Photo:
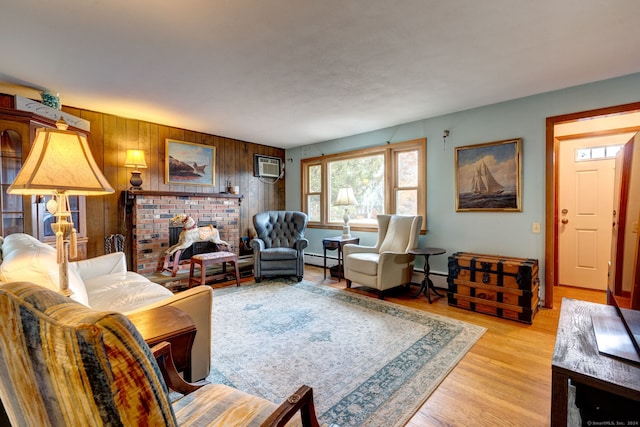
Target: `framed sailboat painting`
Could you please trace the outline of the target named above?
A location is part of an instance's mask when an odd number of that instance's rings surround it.
[[[455,147],[456,211],[521,211],[521,138],[461,147]]]

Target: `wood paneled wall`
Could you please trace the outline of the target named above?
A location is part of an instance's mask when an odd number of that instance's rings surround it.
[[[89,245],[87,251],[89,257],[103,254],[104,236],[117,233],[127,234],[121,193],[130,187],[129,181],[131,169],[123,167],[126,149],[140,149],[145,151],[148,168],[142,170],[143,190],[154,191],[163,191],[216,193],[225,191],[227,180],[240,187],[240,193],[244,196],[240,209],[240,236],[247,236],[254,215],[260,211],[285,209],[285,190],[284,179],[271,184],[272,179],[261,180],[253,175],[254,154],[258,154],[279,157],[284,161],[285,152],[281,149],[233,139],[91,111],[64,106],[64,111],[87,120],[91,122],[90,145],[96,161],[116,191],[113,195],[101,197],[87,197],[87,214]],[[165,138],[216,146],[215,186],[180,185],[164,184],[165,162]]]

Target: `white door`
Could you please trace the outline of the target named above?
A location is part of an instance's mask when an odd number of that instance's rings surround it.
[[[559,284],[602,290],[607,288],[608,264],[610,256],[612,225],[612,217],[615,159],[606,157],[595,160],[606,145],[618,144],[618,138],[606,137],[592,137],[592,138],[564,140],[560,143],[558,232],[559,258]]]

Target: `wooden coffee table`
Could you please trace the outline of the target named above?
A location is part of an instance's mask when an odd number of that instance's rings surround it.
[[[194,322],[188,314],[178,308],[171,306],[163,306],[130,314],[127,316],[142,336],[145,341],[150,347],[159,343],[166,341],[170,343],[174,362],[178,371],[183,373],[185,381],[191,381],[191,351],[197,330]]]

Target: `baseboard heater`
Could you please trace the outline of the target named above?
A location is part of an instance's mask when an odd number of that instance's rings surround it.
[[[305,264],[307,264],[322,267],[324,266],[324,257],[322,254],[310,253],[305,252],[304,256],[305,258]],[[332,266],[337,265],[337,257],[327,256],[327,268]]]

